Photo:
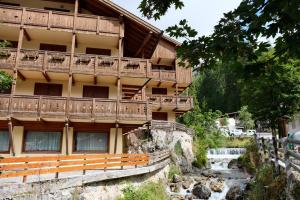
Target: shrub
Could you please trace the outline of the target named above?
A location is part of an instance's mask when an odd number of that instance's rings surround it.
[[[180,167],[174,164],[171,164],[170,167],[168,175],[168,179],[171,180],[175,174],[178,175],[182,175],[182,173]]]
[[[253,174],[254,174],[256,170],[259,167],[260,163],[260,159],[259,161],[260,155],[259,157],[258,149],[253,139],[246,145],[246,153],[239,158],[238,161],[246,170],[248,173]]]
[[[273,168],[271,165],[262,165],[258,170],[256,174],[255,182],[254,182],[250,185],[250,189],[247,193],[246,195],[248,200],[264,200],[262,199],[276,200],[285,199],[285,192],[286,178],[285,174],[283,174],[275,175]]]
[[[177,156],[182,156],[183,154],[183,150],[181,144],[182,143],[178,140],[175,145],[174,148],[175,152]]]
[[[194,160],[192,164],[194,167],[201,168],[203,167],[206,166],[207,162],[207,147],[206,149],[207,144],[205,144],[205,141],[200,140],[196,140],[195,144],[196,148],[195,157],[196,158],[195,161]]]
[[[131,185],[127,186],[126,188],[122,190],[123,194],[123,197],[119,197],[118,200],[167,200],[168,198],[168,196],[166,192],[164,184],[161,182],[156,183],[154,182],[149,182],[143,184],[139,187],[138,188]]]

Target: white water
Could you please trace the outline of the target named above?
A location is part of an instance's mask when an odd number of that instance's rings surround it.
[[[224,176],[225,181],[224,183],[224,187],[221,193],[214,192],[213,191],[209,200],[221,200],[225,199],[226,195],[229,190],[229,188],[233,185],[237,184],[242,186],[243,187],[247,181],[247,175],[240,171],[241,170],[234,169],[230,169],[228,168],[228,164],[232,159],[236,159],[246,152],[244,148],[221,148],[217,149],[209,149],[207,155],[208,159],[211,164],[211,170],[220,173]]]

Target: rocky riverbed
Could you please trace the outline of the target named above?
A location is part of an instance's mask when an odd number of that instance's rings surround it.
[[[232,158],[227,158],[223,157],[225,158],[210,159],[210,165],[209,169],[202,170],[194,169],[192,173],[184,174],[184,176],[180,176],[174,175],[168,186],[167,191],[170,195],[172,200],[187,199],[197,199],[220,200],[226,199],[231,200],[237,200],[242,199],[243,192],[248,182],[250,181],[251,177],[240,168],[239,167],[236,162],[232,161]]]

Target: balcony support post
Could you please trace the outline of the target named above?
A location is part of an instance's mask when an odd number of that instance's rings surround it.
[[[124,30],[124,26],[123,15],[120,15],[119,20],[120,24],[119,35],[118,52],[118,78],[120,78],[121,62],[121,57],[123,57],[123,52],[124,54],[123,50],[124,44],[123,46]]]
[[[116,111],[116,120],[118,123],[119,119],[119,115],[120,111],[119,113],[120,106],[120,102],[121,96],[120,98],[121,92],[121,82],[120,78],[118,78],[117,83],[117,96]]]
[[[69,125],[68,121],[66,121],[65,126],[66,141],[66,155],[69,155]]]
[[[115,140],[114,149],[114,153],[117,154],[117,145],[118,139],[119,125],[120,124],[116,123],[115,128]]]
[[[15,156],[15,149],[13,137],[13,125],[11,119],[12,118],[9,118],[8,123],[9,137],[10,151],[12,154],[12,156]]]
[[[73,33],[75,33],[76,29],[76,19],[78,14],[79,0],[75,0],[74,14],[73,23]]]

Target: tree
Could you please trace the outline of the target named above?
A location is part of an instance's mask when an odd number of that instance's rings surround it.
[[[239,117],[240,123],[244,128],[246,130],[248,130],[254,128],[255,124],[254,126],[254,120],[252,118],[252,114],[248,111],[248,107],[246,106],[242,106],[239,112],[237,113],[239,113]]]
[[[225,61],[238,62],[242,59],[249,61],[256,61],[262,52],[267,52],[270,44],[259,40],[259,38],[264,37],[268,38],[273,37],[277,37],[275,44],[275,49],[272,59],[279,57],[286,60],[290,58],[299,58],[300,54],[300,23],[299,0],[243,0],[236,9],[225,14],[216,26],[213,34],[209,36],[197,36],[197,32],[189,26],[186,20],[179,21],[179,25],[167,28],[167,32],[173,37],[182,37],[186,39],[178,51],[178,57],[189,62],[193,66],[197,66],[208,67],[214,65],[217,60]],[[173,4],[178,10],[184,6],[183,1],[177,0],[166,0],[162,1],[156,0],[143,0],[139,7],[145,17],[159,19]]]
[[[241,94],[243,103],[248,106],[249,110],[255,117],[258,120],[267,122],[274,134],[279,120],[283,117],[291,117],[298,112],[300,104],[300,62],[293,60],[283,63],[278,60],[274,60],[273,63],[269,62],[263,65],[261,64],[253,63],[253,65],[248,65],[244,70],[244,78],[241,84],[242,85]],[[269,56],[264,56],[263,60],[269,59]]]

